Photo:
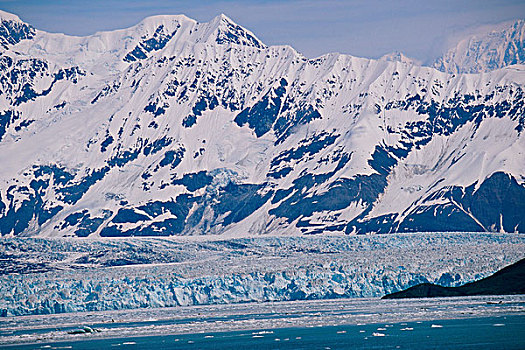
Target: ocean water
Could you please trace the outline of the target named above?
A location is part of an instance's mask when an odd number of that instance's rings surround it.
[[[525,315],[496,317],[396,323],[390,324],[348,325],[342,326],[286,328],[228,332],[170,335],[67,341],[66,342],[19,345],[6,348],[27,349],[81,349],[88,350],[111,349],[254,349],[262,350],[267,349],[525,349]]]
[[[525,349],[525,296],[495,296],[396,300],[362,299],[319,300],[272,303],[249,303],[237,305],[200,306],[32,316],[21,316],[0,318],[0,348],[13,349],[252,349],[260,350],[267,349]],[[83,328],[90,331],[82,333]]]

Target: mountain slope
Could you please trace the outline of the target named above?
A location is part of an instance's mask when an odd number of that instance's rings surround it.
[[[378,61],[336,54],[307,59],[288,46],[265,46],[255,35],[222,15],[205,24],[180,16],[153,16],[130,28],[81,38],[42,32],[2,12],[2,26],[30,29],[4,48],[0,61],[0,226],[1,235],[82,236],[123,236],[209,234],[317,233],[330,231],[350,233],[416,231],[490,231],[525,232],[524,80],[523,66],[516,66],[481,75],[450,75],[406,62]]]
[[[490,276],[474,282],[468,283],[464,285],[456,287],[445,287],[429,283],[419,284],[402,291],[384,296],[383,299],[411,298],[432,297],[467,296],[478,295],[502,295],[525,294],[525,286],[523,282],[525,279],[525,258],[515,263],[506,267]]]
[[[493,30],[472,35],[459,41],[456,46],[452,48],[444,55],[436,60],[433,66],[442,71],[452,73],[477,73],[486,72],[511,65],[525,63],[525,20],[519,20],[511,23],[506,23],[496,27]]]

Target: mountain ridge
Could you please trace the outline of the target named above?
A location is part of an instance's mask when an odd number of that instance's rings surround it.
[[[356,233],[416,231],[524,231],[524,173],[523,105],[524,67],[518,65],[482,75],[451,75],[409,63],[388,62],[332,53],[309,60],[288,46],[265,46],[253,34],[221,15],[206,24],[189,21],[154,24],[148,19],[145,33],[139,25],[121,31],[101,33],[85,38],[69,38],[37,31],[34,37],[21,40],[2,53],[0,89],[0,162],[7,165],[0,172],[0,231],[2,235],[89,236],[169,235],[174,234],[260,234],[267,233],[308,234],[326,232]]]

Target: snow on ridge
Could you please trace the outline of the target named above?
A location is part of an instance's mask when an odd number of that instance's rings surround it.
[[[0,10],[0,20],[5,20],[9,21],[22,22],[20,18],[16,15],[2,10]]]

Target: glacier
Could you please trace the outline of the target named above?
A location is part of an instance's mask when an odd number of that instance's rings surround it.
[[[0,179],[0,236],[77,237],[106,237],[292,234],[296,235],[413,232],[525,232],[525,145],[524,66],[511,60],[492,65],[489,72],[477,74],[446,73],[396,55],[378,60],[331,53],[309,60],[290,46],[266,46],[256,35],[222,15],[202,24],[185,16],[153,16],[130,28],[80,37],[41,31],[11,14],[0,11]],[[517,33],[512,40],[523,40]]]
[[[485,277],[507,265],[525,257],[525,239],[524,235],[489,233],[419,233],[413,234],[354,236],[262,236],[224,239],[220,237],[80,239],[5,238],[0,241],[0,316],[40,315],[45,314],[202,305],[325,299],[377,297],[424,282],[437,283],[446,286],[455,286]]]

